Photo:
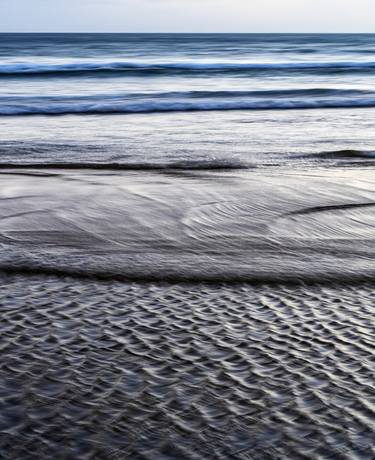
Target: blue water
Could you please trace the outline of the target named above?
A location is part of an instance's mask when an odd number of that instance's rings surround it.
[[[2,162],[118,163],[122,165],[155,166],[183,165],[195,167],[200,165],[257,166],[301,164],[339,164],[372,158],[375,142],[374,126],[375,88],[375,35],[227,34],[1,34],[0,39],[0,151]]]
[[[170,111],[207,110],[320,108],[329,107],[371,107],[375,105],[375,95],[372,87],[375,62],[372,53],[375,49],[375,37],[366,35],[180,35],[2,35],[0,71],[2,82],[0,115],[30,114],[89,113],[114,112],[119,113]]]
[[[0,34],[0,153],[2,162],[72,163],[114,163],[141,167],[179,165],[192,166],[280,166],[301,163],[306,165],[346,163],[372,159],[375,137],[373,132],[375,99],[375,35],[222,34]]]

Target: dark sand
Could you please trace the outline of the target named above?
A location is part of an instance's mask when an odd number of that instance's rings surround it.
[[[3,459],[214,459],[375,459],[374,436],[374,309],[373,286],[368,284],[344,287],[268,285],[142,284],[34,276],[2,276],[0,289],[1,321],[0,452]]]
[[[0,195],[0,350],[0,458],[8,460],[81,459],[89,460],[340,459],[374,460],[375,409],[374,284],[375,265],[374,240],[375,181],[371,169],[247,171],[76,171],[22,169],[2,171]]]

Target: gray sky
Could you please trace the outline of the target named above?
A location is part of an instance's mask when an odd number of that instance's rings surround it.
[[[0,32],[162,32],[375,32],[375,0],[0,0]]]

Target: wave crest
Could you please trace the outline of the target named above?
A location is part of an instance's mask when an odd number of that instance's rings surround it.
[[[17,115],[51,115],[74,114],[96,114],[174,112],[203,111],[254,110],[278,110],[328,108],[375,107],[375,93],[367,90],[318,88],[303,88],[299,89],[252,91],[192,91],[152,93],[108,94],[103,95],[61,96],[34,97],[14,96],[0,97],[0,115],[6,116]]]
[[[230,72],[273,71],[320,71],[324,70],[335,71],[353,71],[370,70],[375,69],[375,61],[327,61],[311,62],[307,61],[291,62],[278,62],[274,63],[266,62],[262,63],[254,62],[141,62],[123,61],[107,62],[77,62],[49,64],[24,63],[0,64],[0,76],[44,75],[60,73],[68,74],[100,72],[140,72],[145,73],[176,72]]]
[[[22,162],[9,163],[0,163],[0,170],[6,170],[10,169],[19,170],[29,169],[36,170],[56,169],[61,170],[110,170],[139,171],[186,170],[230,170],[255,168],[253,164],[248,164],[239,160],[229,159],[203,159],[195,160],[191,159],[184,161],[173,161],[165,163],[110,163],[88,162],[47,162],[43,163],[33,162],[26,163]]]

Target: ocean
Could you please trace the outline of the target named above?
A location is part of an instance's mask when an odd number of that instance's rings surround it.
[[[1,312],[0,457],[7,459],[203,459],[374,459],[374,367],[375,183],[375,34],[0,34],[0,298]]]
[[[205,167],[218,164],[274,165],[340,163],[358,159],[360,163],[373,155],[373,110],[375,103],[374,79],[375,69],[375,35],[291,35],[225,34],[183,35],[154,34],[1,34],[0,73],[1,157],[4,162],[90,162],[147,165],[167,166],[179,163],[196,166],[202,162]],[[48,115],[66,115],[54,118]]]

